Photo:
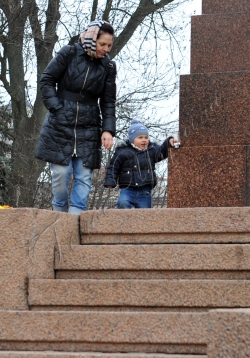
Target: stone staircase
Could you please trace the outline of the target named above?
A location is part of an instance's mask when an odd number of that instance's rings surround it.
[[[0,214],[2,232],[0,240],[2,256],[12,260],[8,272],[7,262],[1,261],[3,270],[0,279],[2,289],[0,293],[0,357],[52,357],[69,358],[73,357],[100,358],[195,358],[241,357],[241,355],[220,355],[216,341],[223,329],[223,313],[240,314],[247,318],[250,305],[250,208],[191,208],[187,209],[117,210],[86,212],[79,216],[32,209],[2,210]]]
[[[194,17],[192,21],[191,75],[182,76],[180,90],[180,124],[182,147],[177,151],[172,151],[168,169],[168,209],[88,211],[79,216],[34,209],[22,209],[0,210],[0,358],[77,358],[241,358],[250,356],[250,258],[249,123],[249,36],[250,6],[248,0],[202,0],[204,16]]]

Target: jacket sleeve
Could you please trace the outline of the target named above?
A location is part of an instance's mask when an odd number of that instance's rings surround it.
[[[56,89],[57,91],[57,84],[60,80],[67,67],[68,63],[68,57],[70,53],[71,46],[67,45],[61,48],[57,54],[49,63],[43,72],[41,78],[40,83],[40,87],[42,94],[43,103],[48,110],[53,113],[59,109],[63,107],[61,100],[57,96]]]
[[[100,99],[100,105],[103,121],[102,128],[102,132],[109,131],[114,137],[116,132],[116,118],[115,114],[116,98],[116,76],[117,72],[116,68],[116,64],[114,61],[110,61],[106,68],[107,74],[104,87],[103,93]]]
[[[161,161],[167,158],[168,156],[168,148],[170,147],[170,143],[169,140],[174,137],[171,136],[166,139],[165,140],[161,145],[156,145],[155,143],[155,161],[156,163]]]
[[[112,186],[113,188],[117,186],[118,184],[118,180],[121,170],[122,161],[120,160],[121,158],[119,152],[120,151],[115,151],[115,153],[112,158],[111,157],[110,163],[107,169],[106,177],[104,183],[104,185],[105,187]]]

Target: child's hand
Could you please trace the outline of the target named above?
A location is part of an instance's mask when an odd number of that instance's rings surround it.
[[[169,141],[169,142],[172,148],[173,146],[174,148],[174,143],[180,143],[179,139],[173,138],[172,137]]]

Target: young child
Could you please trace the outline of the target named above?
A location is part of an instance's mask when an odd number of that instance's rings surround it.
[[[173,147],[175,142],[179,141],[172,137],[167,138],[161,145],[158,145],[149,141],[148,131],[147,127],[133,118],[128,133],[128,140],[117,145],[115,152],[108,167],[104,186],[108,188],[115,188],[118,184],[121,189],[117,204],[117,208],[121,209],[142,208],[151,208],[151,190],[156,186],[157,182],[155,171],[155,163],[159,162],[167,158],[168,154],[168,148]]]

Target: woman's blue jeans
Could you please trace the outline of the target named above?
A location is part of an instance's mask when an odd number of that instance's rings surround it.
[[[117,203],[117,208],[120,209],[130,209],[134,207],[135,208],[151,208],[151,188],[134,188],[136,189],[131,188],[127,188],[125,189],[121,189],[119,197]]]
[[[82,211],[87,210],[87,202],[90,194],[91,186],[92,174],[93,170],[83,166],[82,158],[73,157],[72,158],[68,166],[65,166],[51,163],[50,165],[52,178],[52,188],[53,198],[52,203],[54,211],[67,212],[74,214],[80,214]],[[71,195],[70,200],[70,205],[68,208],[69,191],[69,187],[70,177],[73,172],[73,183]]]

